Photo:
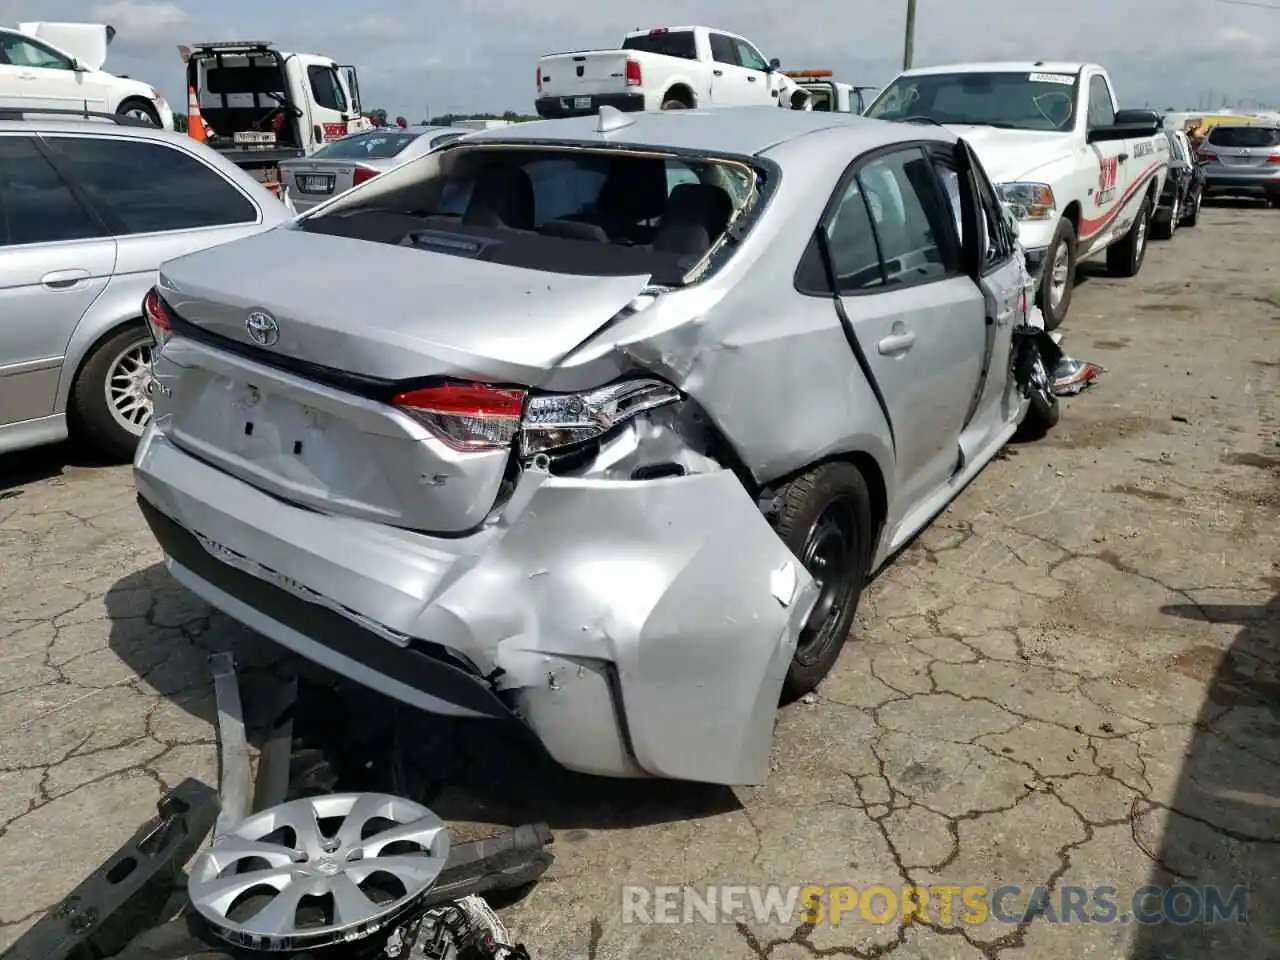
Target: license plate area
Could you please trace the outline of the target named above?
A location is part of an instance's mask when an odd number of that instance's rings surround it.
[[[590,110],[592,106],[592,99],[588,96],[578,96],[574,98],[574,109],[581,110]]]
[[[328,194],[333,192],[335,180],[334,175],[328,174],[296,174],[295,181],[299,192],[307,194]]]
[[[248,131],[240,131],[233,134],[233,142],[238,145],[253,146],[274,146],[277,141],[276,134],[272,132]]]
[[[226,438],[227,449],[248,460],[273,465],[282,473],[298,478],[305,476],[315,479],[308,465],[325,448],[327,414],[287,398],[267,392],[253,384],[236,384],[228,380],[219,385],[232,399],[227,420],[229,434]]]

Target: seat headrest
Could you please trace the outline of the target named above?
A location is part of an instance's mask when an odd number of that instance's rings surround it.
[[[535,222],[535,202],[533,184],[527,172],[519,167],[507,164],[492,164],[483,168],[476,177],[462,222],[468,225],[492,227],[503,226],[517,229],[532,230]]]
[[[652,245],[655,251],[699,257],[706,253],[725,228],[733,211],[733,203],[727,192],[719,186],[699,183],[687,183],[678,185],[672,190]]]

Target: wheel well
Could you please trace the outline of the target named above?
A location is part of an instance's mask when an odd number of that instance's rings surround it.
[[[697,104],[693,92],[687,85],[681,84],[676,84],[667,90],[662,97],[662,102],[664,103],[670,100],[677,100],[692,108]]]
[[[1063,215],[1072,225],[1074,231],[1078,234],[1080,221],[1081,209],[1080,204],[1076,201],[1071,201],[1063,211]]]
[[[137,95],[132,95],[123,99],[116,108],[117,114],[131,105],[137,105],[143,107],[151,114],[157,117],[160,115],[156,109],[155,105],[144,97]]]
[[[143,317],[138,316],[123,320],[114,324],[105,330],[89,344],[82,354],[76,366],[68,388],[68,398],[70,398],[70,393],[79,377],[83,368],[107,340],[124,330],[131,327],[140,327],[146,330],[146,322]]]
[[[765,496],[783,486],[799,475],[813,471],[828,463],[849,463],[860,471],[865,481],[871,502],[872,522],[874,530],[873,545],[878,546],[887,516],[887,489],[884,477],[876,460],[869,454],[859,451],[835,454],[814,462],[765,484],[760,494]]]

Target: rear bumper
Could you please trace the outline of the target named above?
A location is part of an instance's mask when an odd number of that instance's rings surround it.
[[[539,118],[553,119],[597,114],[601,106],[608,106],[626,112],[636,112],[645,110],[645,98],[643,93],[624,93],[595,95],[586,97],[538,97],[535,104]]]
[[[647,481],[585,481],[526,471],[501,521],[461,538],[439,538],[289,506],[183,452],[152,426],[140,443],[134,470],[140,503],[175,578],[215,607],[272,640],[375,690],[430,712],[469,717],[519,718],[554,758],[569,769],[606,776],[651,776],[730,784],[762,783],[767,773],[775,711],[795,641],[817,595],[813,581],[779,540],[735,477],[726,471]]]
[[[1206,171],[1205,192],[1247,194],[1271,194],[1280,193],[1280,170],[1244,174],[1231,172]]]

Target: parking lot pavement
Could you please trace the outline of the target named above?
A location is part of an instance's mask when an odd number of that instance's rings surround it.
[[[1280,950],[1280,465],[1277,389],[1280,384],[1280,213],[1244,205],[1206,209],[1200,226],[1152,247],[1139,278],[1117,282],[1094,273],[1080,287],[1064,331],[1068,350],[1108,368],[1097,387],[1064,403],[1062,423],[1046,442],[1011,447],[868,589],[854,641],[817,696],[780,712],[771,778],[759,788],[730,791],[669,784],[601,782],[511,767],[483,791],[464,770],[432,803],[463,820],[548,818],[557,832],[557,865],[506,917],[538,958],[738,958],[830,956],[1033,960],[1167,956],[1275,957]],[[68,465],[64,449],[0,461],[0,949],[5,947],[151,815],[161,790],[189,775],[217,784],[207,652],[232,647],[242,659],[269,661],[260,644],[169,581],[134,505],[128,469]],[[621,886],[853,885],[830,896],[846,910],[839,924],[753,916],[739,922],[623,923]],[[1150,927],[1135,923],[1021,921],[1035,886],[1051,888],[1053,917],[1090,897],[1084,915],[1099,919],[1095,888],[1114,887],[1118,917],[1129,913],[1133,890],[1179,879],[1202,891],[1251,885],[1251,923]],[[1017,887],[983,923],[929,901],[926,924],[903,925],[897,901],[903,886]],[[639,891],[633,919],[663,919],[658,893]],[[487,760],[473,745],[469,768]]]

